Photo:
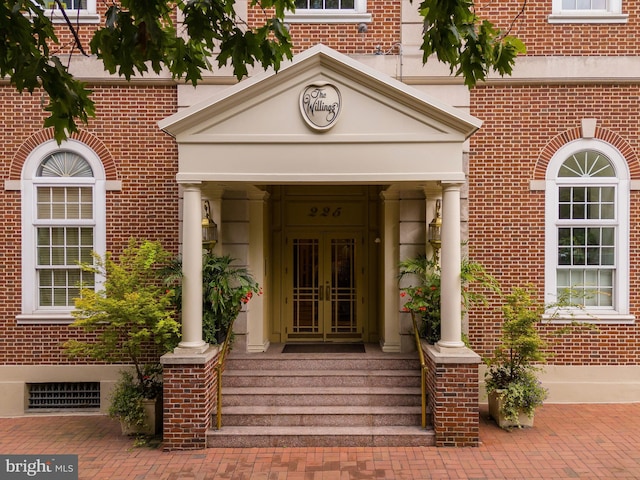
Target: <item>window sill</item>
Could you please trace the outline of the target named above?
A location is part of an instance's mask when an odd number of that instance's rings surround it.
[[[62,312],[58,313],[52,312],[47,313],[25,314],[17,315],[16,320],[18,325],[30,325],[45,324],[49,325],[53,324],[66,325],[73,323],[76,319],[68,312]]]
[[[72,24],[96,24],[100,22],[100,15],[96,13],[91,13],[86,11],[78,13],[76,10],[66,10],[67,15]],[[66,23],[66,21],[59,10],[45,10],[45,15],[51,19],[52,23],[57,24]]]
[[[372,17],[370,13],[343,13],[337,12],[333,13],[323,12],[315,12],[309,13],[305,12],[303,13],[287,14],[284,21],[285,23],[294,24],[331,24],[362,23],[369,23],[372,21]]]
[[[581,23],[582,24],[588,23],[595,24],[622,24],[628,22],[628,15],[624,14],[591,14],[566,13],[562,14],[553,14],[548,16],[548,23],[555,24]]]
[[[543,314],[542,319],[543,323],[566,325],[574,323],[595,324],[635,324],[635,315],[614,313],[592,312],[585,312],[581,311],[574,314],[567,313],[554,315],[550,314]]]

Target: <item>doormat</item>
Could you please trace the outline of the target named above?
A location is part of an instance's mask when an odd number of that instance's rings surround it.
[[[282,353],[365,353],[365,346],[361,343],[315,343],[313,344],[297,343],[285,344]]]

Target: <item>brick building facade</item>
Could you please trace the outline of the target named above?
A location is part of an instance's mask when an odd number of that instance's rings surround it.
[[[456,282],[460,240],[468,240],[468,253],[498,279],[503,289],[531,284],[542,302],[551,300],[566,279],[598,298],[587,305],[584,320],[597,327],[559,337],[543,380],[555,402],[628,401],[640,400],[638,326],[638,223],[640,70],[634,33],[640,22],[640,5],[627,0],[593,1],[586,11],[557,0],[522,1],[476,2],[478,11],[523,40],[528,47],[510,78],[491,77],[471,91],[434,60],[423,66],[420,47],[422,26],[416,5],[408,1],[359,0],[338,10],[302,9],[287,18],[297,56],[277,74],[253,72],[249,79],[237,84],[226,68],[208,75],[197,89],[161,76],[137,78],[128,83],[102,72],[96,60],[72,57],[72,72],[92,86],[97,116],[59,149],[43,126],[42,98],[17,94],[11,86],[0,85],[3,127],[0,132],[3,211],[0,280],[0,415],[21,415],[32,411],[31,384],[93,382],[100,384],[97,404],[104,412],[119,366],[72,361],[64,354],[61,344],[79,332],[70,329],[69,298],[74,286],[67,277],[59,290],[42,279],[61,266],[51,257],[38,257],[39,247],[57,248],[54,232],[92,231],[90,245],[66,243],[63,248],[120,251],[130,236],[159,240],[174,254],[197,251],[201,200],[208,199],[221,232],[218,253],[228,253],[250,267],[265,292],[238,319],[236,349],[261,353],[273,342],[346,339],[380,344],[386,352],[412,351],[411,320],[401,309],[397,280],[398,261],[429,249],[425,228],[434,215],[437,199],[443,202],[443,286],[443,343],[430,358],[432,400],[454,383],[467,385],[460,402],[470,406],[479,391],[468,379],[477,373],[480,386],[479,358],[491,353],[500,332],[499,298],[490,298],[490,306],[472,309],[461,324]],[[362,276],[351,285],[360,300],[344,331],[304,331],[290,309],[294,247],[310,235],[323,250],[336,241],[355,246],[352,260]],[[305,120],[300,98],[302,89],[328,85],[338,92],[342,108],[337,123],[319,128]],[[44,201],[35,192],[59,188],[74,192],[91,190],[92,218],[41,217],[34,205],[57,202],[55,195]],[[201,353],[199,361],[165,360],[170,378],[188,378],[178,365],[205,373],[201,383],[212,389],[211,356],[197,336],[184,339],[177,356]],[[85,160],[92,170],[69,182],[63,173],[44,178],[42,167],[60,151]],[[458,423],[463,430],[445,433],[441,444],[472,444],[478,440],[471,405]],[[80,33],[83,40],[104,14],[102,3],[88,0]],[[169,412],[175,423],[165,429],[177,442],[196,443]],[[601,213],[563,216],[560,203]],[[589,173],[599,155],[607,158],[608,174]],[[571,158],[585,170],[571,175],[560,171]],[[464,351],[459,332],[467,332],[473,352]],[[540,328],[552,332],[565,323],[553,319]],[[443,401],[433,409],[451,413],[456,408]],[[262,13],[242,5],[250,22]],[[589,238],[580,244],[575,235],[583,230]],[[579,191],[598,196],[583,202]]]

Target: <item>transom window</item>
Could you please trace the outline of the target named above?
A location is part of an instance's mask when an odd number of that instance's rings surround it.
[[[563,147],[550,162],[547,175],[547,247],[546,290],[551,302],[564,297],[573,305],[580,305],[588,315],[628,315],[628,249],[625,244],[628,240],[628,170],[618,151],[608,145],[596,140],[581,140]]]
[[[607,7],[608,1],[606,0],[562,0],[562,10],[596,10],[607,11]]]
[[[354,0],[296,0],[295,4],[297,9],[324,10],[353,10],[355,7]]]

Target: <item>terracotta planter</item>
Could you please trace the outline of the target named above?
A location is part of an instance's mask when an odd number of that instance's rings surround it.
[[[520,413],[517,422],[511,420],[507,420],[500,412],[502,405],[502,401],[499,395],[501,391],[497,390],[490,393],[488,397],[489,408],[489,412],[491,416],[501,428],[520,427],[533,427],[534,418],[524,413]]]
[[[154,435],[162,432],[162,404],[161,400],[156,398],[157,399],[144,399],[143,401],[146,417],[145,423],[142,425],[131,425],[121,421],[120,422],[123,435],[132,435],[136,434],[149,435]]]

